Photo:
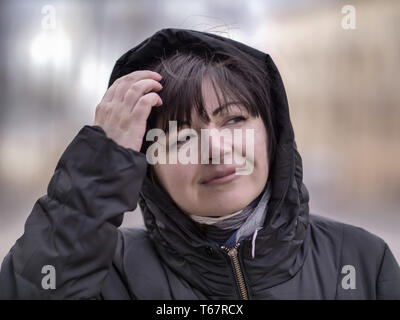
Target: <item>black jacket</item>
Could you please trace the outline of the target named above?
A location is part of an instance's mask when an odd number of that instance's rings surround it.
[[[400,299],[400,271],[399,266],[385,241],[366,230],[309,213],[309,194],[302,180],[302,161],[296,146],[284,87],[278,71],[270,56],[240,43],[215,35],[188,30],[163,29],[123,55],[117,62],[113,70],[109,85],[119,77],[138,69],[144,69],[161,53],[169,53],[183,47],[229,50],[225,44],[229,43],[263,61],[272,79],[271,90],[274,120],[278,131],[278,146],[275,160],[270,172],[272,192],[263,229],[258,232],[254,259],[251,254],[251,239],[242,240],[233,256],[207,240],[191,219],[182,213],[162,189],[152,184],[147,172],[147,162],[144,154],[118,145],[106,136],[99,126],[84,126],[64,152],[49,183],[47,194],[38,199],[26,222],[23,236],[19,238],[3,261],[0,276],[0,298],[9,299],[241,299]],[[124,212],[135,210],[138,202],[141,208],[146,228],[138,229],[119,229]],[[54,266],[56,289],[43,289],[44,265]]]

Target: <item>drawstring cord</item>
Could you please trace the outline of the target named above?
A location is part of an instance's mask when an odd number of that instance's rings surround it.
[[[255,257],[255,243],[258,232],[258,231],[262,229],[261,227],[259,228],[257,228],[254,233],[252,239],[252,259],[256,258]]]

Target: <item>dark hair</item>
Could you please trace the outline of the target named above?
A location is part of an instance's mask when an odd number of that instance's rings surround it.
[[[163,57],[149,69],[157,72],[162,75],[161,83],[163,87],[159,94],[163,102],[162,107],[153,107],[148,119],[146,132],[160,124],[159,128],[168,133],[168,121],[176,119],[178,127],[185,122],[191,126],[192,121],[191,117],[193,108],[197,111],[199,117],[207,123],[209,119],[204,105],[202,93],[202,82],[205,77],[209,77],[218,100],[219,106],[231,99],[243,106],[250,115],[256,117],[261,116],[267,131],[269,165],[273,162],[276,146],[276,139],[271,110],[270,81],[263,61],[259,61],[243,52],[238,55],[237,48],[234,54],[218,51],[209,52],[205,50],[201,51],[189,51],[181,50],[167,57]],[[141,152],[146,153],[147,149],[153,142],[144,140]],[[151,175],[154,180],[153,171],[151,167]],[[222,94],[222,100],[219,93],[218,88]]]

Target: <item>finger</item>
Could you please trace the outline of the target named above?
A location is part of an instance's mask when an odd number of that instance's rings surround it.
[[[119,78],[120,82],[120,83],[117,87],[114,95],[114,99],[119,101],[123,101],[123,99],[127,91],[133,83],[137,82],[144,79],[152,79],[156,81],[160,81],[162,77],[161,76],[161,75],[155,72],[147,70],[138,70]]]
[[[106,90],[106,91],[101,101],[101,103],[113,101],[112,100],[115,94],[116,89],[120,83],[122,81],[118,79]]]
[[[123,103],[130,111],[132,107],[134,107],[140,97],[154,90],[155,91],[159,91],[162,89],[162,85],[158,82],[154,80],[150,79],[144,79],[136,82],[127,90],[125,95],[123,99]]]
[[[162,79],[162,76],[158,73],[154,71],[148,70],[136,70],[122,77],[121,78],[129,80],[137,81],[141,79],[148,78],[153,79],[159,81]]]
[[[103,123],[104,121],[104,112],[102,110],[102,105],[100,104],[96,106],[95,113],[94,125],[99,125]]]
[[[158,106],[162,105],[162,101],[160,97],[157,93],[153,92],[150,92],[140,97],[138,101],[130,113],[130,117],[134,118],[136,122],[137,121],[141,122],[143,121],[147,121],[147,119],[150,113],[153,106]]]

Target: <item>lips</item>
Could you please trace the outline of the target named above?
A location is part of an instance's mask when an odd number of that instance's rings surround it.
[[[201,181],[202,184],[206,184],[221,178],[232,175],[233,174],[236,172],[236,168],[234,167],[230,167],[232,168],[224,168],[216,169],[214,170]]]

